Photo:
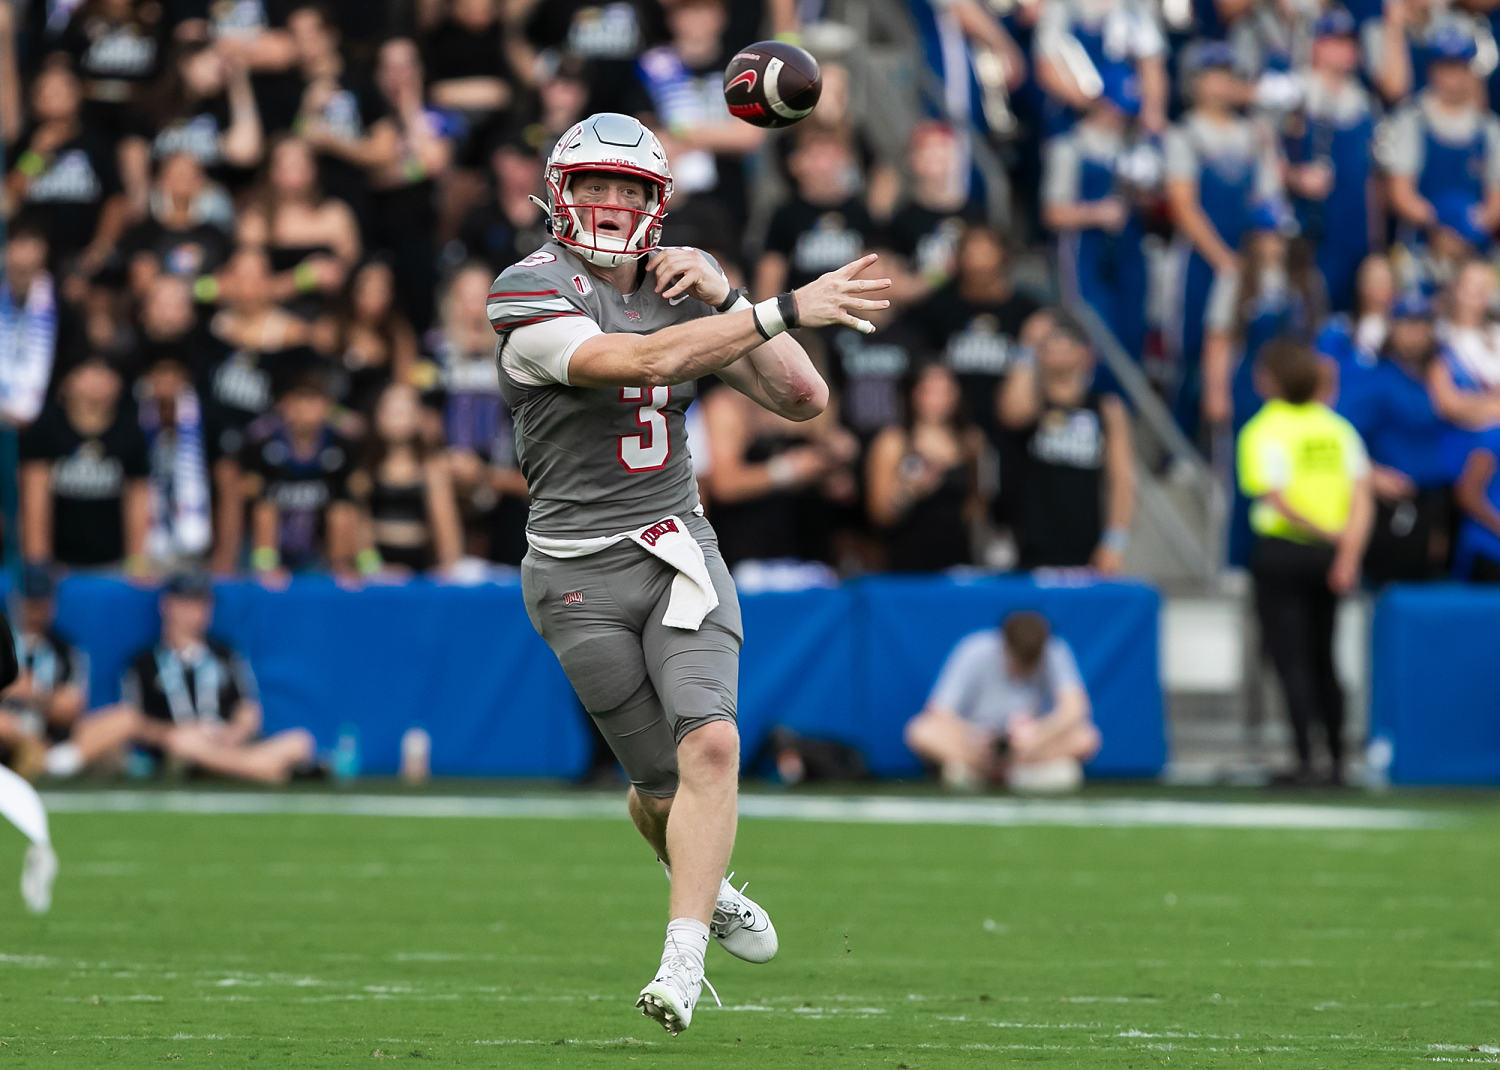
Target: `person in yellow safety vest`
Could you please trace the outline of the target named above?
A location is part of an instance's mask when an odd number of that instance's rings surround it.
[[[1297,766],[1273,780],[1286,785],[1342,784],[1344,699],[1335,671],[1332,649],[1338,599],[1355,588],[1374,515],[1368,455],[1355,429],[1342,417],[1315,399],[1321,385],[1320,366],[1312,350],[1297,341],[1279,340],[1264,346],[1256,364],[1259,391],[1269,399],[1241,431],[1237,442],[1240,489],[1252,502],[1250,520],[1255,539],[1250,561],[1262,643],[1281,682],[1294,736]],[[1327,778],[1320,781],[1312,762],[1311,725],[1323,726],[1331,765]]]

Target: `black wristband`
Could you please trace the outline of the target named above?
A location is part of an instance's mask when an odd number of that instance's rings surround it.
[[[795,296],[791,291],[777,295],[777,307],[788,330],[799,327]]]
[[[735,303],[743,296],[745,292],[743,288],[731,288],[728,293],[724,301],[715,307],[716,313],[724,313],[730,310]]]

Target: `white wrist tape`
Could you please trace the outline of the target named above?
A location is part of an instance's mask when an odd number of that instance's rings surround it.
[[[767,340],[786,331],[787,327],[778,305],[778,298],[772,297],[754,305],[752,311],[757,330]]]

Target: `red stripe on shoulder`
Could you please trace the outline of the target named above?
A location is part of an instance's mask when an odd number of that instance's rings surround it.
[[[560,292],[556,290],[549,290],[545,291],[498,292],[491,293],[487,295],[489,300],[519,297],[552,296],[556,295]]]
[[[503,321],[502,323],[492,325],[497,334],[522,326],[557,318],[583,315],[582,311],[570,311],[568,312],[559,312],[516,320]]]

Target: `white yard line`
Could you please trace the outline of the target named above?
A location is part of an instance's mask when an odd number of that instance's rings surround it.
[[[1391,808],[1283,803],[1198,802],[1167,800],[1057,800],[896,798],[880,796],[827,797],[750,795],[741,798],[740,813],[747,817],[824,822],[990,826],[1143,827],[1183,827],[1279,830],[1402,830],[1452,825],[1454,816],[1442,812]],[[45,793],[47,808],[56,813],[174,813],[267,815],[284,814],[418,818],[616,818],[624,814],[620,799],[599,795],[559,796],[550,795],[472,796],[150,791],[124,790]]]

